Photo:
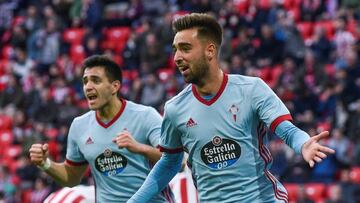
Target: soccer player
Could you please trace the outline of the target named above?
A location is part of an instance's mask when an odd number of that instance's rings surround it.
[[[307,161],[311,167],[325,158],[327,153],[334,153],[334,150],[319,144],[320,140],[328,135],[327,131],[310,138],[308,134],[295,127],[291,122],[292,118],[287,108],[269,87],[260,78],[225,74],[220,68],[218,57],[222,39],[222,29],[215,19],[209,15],[192,13],[179,18],[172,23],[175,34],[173,42],[174,60],[184,79],[189,85],[181,92],[166,103],[160,142],[161,149],[164,153],[150,173],[141,188],[128,202],[149,202],[151,197],[159,192],[179,170],[184,151],[189,154],[188,164],[191,168],[195,184],[197,188],[200,202],[288,202],[287,193],[285,189],[269,171],[272,161],[271,155],[264,144],[267,138],[266,133],[266,127],[280,137]]]
[[[150,171],[152,165],[161,157],[161,153],[156,147],[159,141],[162,118],[155,109],[131,102],[119,97],[118,93],[121,87],[122,75],[120,67],[107,57],[95,55],[86,59],[83,64],[83,89],[91,111],[74,119],[69,130],[66,160],[62,163],[53,162],[48,157],[48,144],[33,144],[29,151],[32,162],[41,168],[63,186],[73,186],[79,184],[89,164],[95,181],[97,202],[126,202],[140,187]],[[164,192],[154,197],[151,201],[160,203],[172,201],[171,191],[167,188]]]

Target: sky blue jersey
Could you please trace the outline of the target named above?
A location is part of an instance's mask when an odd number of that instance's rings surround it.
[[[210,100],[203,99],[197,92],[194,85],[188,86],[176,96],[166,103],[160,144],[161,150],[170,153],[176,153],[184,150],[189,154],[188,164],[191,168],[195,186],[198,188],[200,202],[288,202],[287,193],[285,189],[269,171],[272,161],[271,154],[265,145],[267,141],[266,130],[270,129],[274,132],[276,126],[285,120],[293,120],[287,108],[269,87],[259,78],[236,75],[230,75],[224,74],[224,79],[221,87],[217,94]]]
[[[159,143],[160,132],[162,119],[158,112],[155,109],[124,100],[122,100],[122,108],[111,121],[104,123],[99,119],[95,111],[91,111],[81,116],[74,119],[69,130],[66,160],[67,164],[76,165],[89,164],[95,181],[96,199],[98,203],[126,202],[141,186],[151,169],[152,165],[148,159],[142,155],[133,153],[124,148],[120,149],[112,140],[123,130],[129,131],[137,142],[157,147]],[[164,191],[155,197],[151,202],[161,203],[166,202],[173,202],[171,190],[167,187]]]

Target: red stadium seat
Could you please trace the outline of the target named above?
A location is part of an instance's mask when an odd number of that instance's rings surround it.
[[[163,69],[159,69],[158,72],[158,76],[161,82],[165,82],[169,79],[171,75],[175,74],[175,70],[171,68],[161,68]]]
[[[23,16],[15,16],[12,21],[12,26],[15,26],[23,24],[25,21],[25,17]]]
[[[0,130],[10,130],[12,127],[12,118],[10,116],[4,115],[0,115]]]
[[[7,158],[14,159],[20,155],[21,155],[22,151],[22,146],[18,145],[12,145],[8,147],[7,147],[5,151],[4,149],[4,157]]]
[[[81,28],[69,28],[71,29],[66,29],[63,33],[63,38],[65,42],[72,44],[81,44],[83,40],[83,38],[85,34],[85,29]]]
[[[351,170],[350,175],[350,179],[351,177],[352,182],[359,184],[360,184],[360,167],[353,167]]]
[[[236,0],[235,2],[234,0],[234,5],[237,9],[238,12],[242,15],[246,13],[249,7],[250,3],[250,1],[248,0]]]
[[[73,64],[81,64],[83,60],[84,60],[86,56],[85,54],[84,47],[80,44],[73,44],[70,49],[70,57],[73,62],[75,63]]]
[[[325,34],[326,36],[329,40],[333,39],[335,33],[335,29],[334,22],[330,20],[328,21],[320,21],[315,23],[315,27],[321,27],[325,30]]]
[[[14,53],[14,51],[13,47],[9,46],[11,45],[7,45],[3,47],[1,53],[1,58],[6,59],[10,59],[11,57]]]
[[[326,185],[322,183],[308,183],[304,185],[306,194],[307,194],[308,198],[316,202],[321,201],[323,201],[325,198]]]
[[[314,26],[312,22],[300,22],[296,24],[296,26],[298,30],[301,34],[301,35],[304,40],[308,39],[312,36],[313,30],[313,26]]]
[[[0,151],[3,147],[8,146],[12,144],[14,137],[13,139],[13,135],[12,131],[8,130],[0,130]]]
[[[288,193],[289,202],[296,202],[298,195],[299,185],[297,184],[291,183],[287,183],[285,184],[284,185],[284,186],[286,189]]]
[[[108,28],[104,29],[104,34],[105,40],[102,45],[104,49],[110,49],[116,52],[117,53],[121,53],[121,52],[125,46],[128,39],[130,35],[131,31],[132,30],[128,27],[115,27],[111,28]]]

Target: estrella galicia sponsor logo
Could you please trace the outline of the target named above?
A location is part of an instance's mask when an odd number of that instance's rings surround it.
[[[119,153],[111,151],[110,149],[106,149],[103,153],[96,157],[95,162],[96,169],[101,173],[106,176],[114,176],[122,172],[126,166],[127,165],[127,161],[126,157],[125,157]]]
[[[203,147],[201,151],[201,157],[204,163],[211,168],[217,170],[225,168],[230,166],[236,162],[239,158],[241,154],[241,149],[240,145],[236,142],[230,139],[224,139],[218,136],[215,136],[212,140],[205,145]]]

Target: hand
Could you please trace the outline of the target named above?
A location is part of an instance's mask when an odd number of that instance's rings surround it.
[[[31,162],[38,166],[40,166],[44,165],[45,161],[48,157],[49,152],[48,151],[49,149],[48,144],[33,144],[29,150]]]
[[[302,147],[302,153],[304,160],[308,162],[311,168],[315,165],[315,161],[319,163],[320,162],[328,156],[325,154],[332,154],[336,152],[332,149],[319,144],[319,141],[329,135],[329,131],[324,131],[317,135],[312,137],[306,142],[304,144]]]
[[[119,148],[126,148],[131,152],[136,153],[140,153],[142,148],[141,145],[143,144],[138,143],[133,137],[127,130],[125,130],[121,132],[117,137],[113,139],[113,142],[117,144]]]

